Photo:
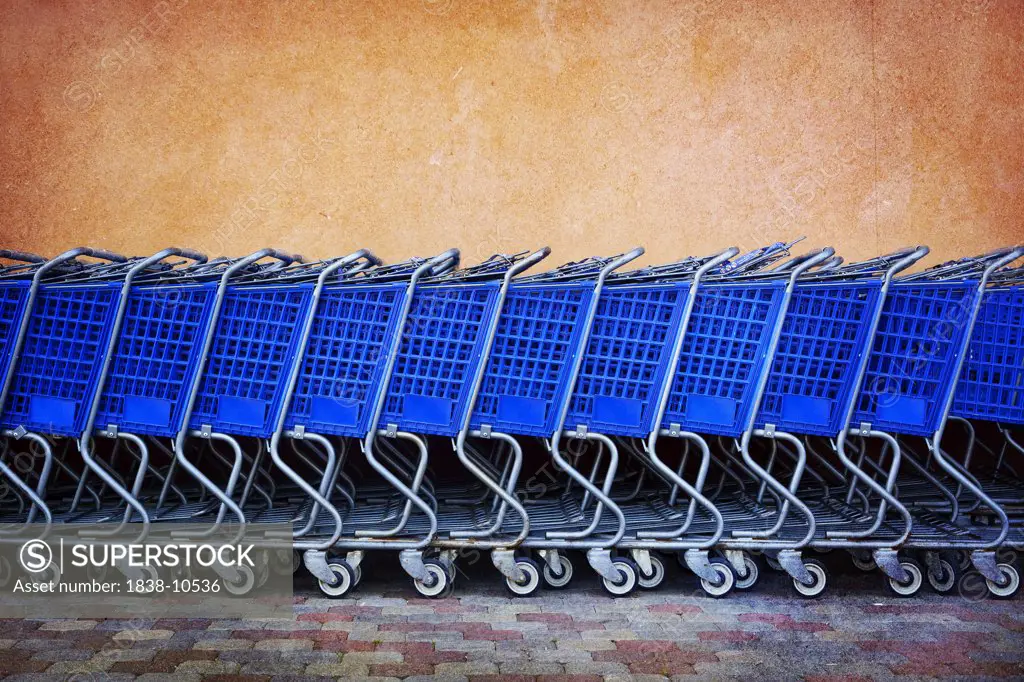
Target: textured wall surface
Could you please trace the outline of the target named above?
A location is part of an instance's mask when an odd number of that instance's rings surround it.
[[[1024,0],[671,2],[418,0],[366,2],[145,0],[9,1],[0,6],[0,244],[50,254],[83,242],[135,254],[174,244],[234,255],[268,244],[314,256],[336,255],[368,244],[388,260],[462,245],[468,260],[496,251],[550,244],[558,261],[645,244],[653,261],[808,234],[810,244],[831,243],[851,258],[910,243],[929,243],[940,257],[1024,240]]]

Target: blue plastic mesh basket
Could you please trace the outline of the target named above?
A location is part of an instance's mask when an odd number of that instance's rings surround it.
[[[795,290],[783,322],[782,331],[756,425],[773,424],[780,430],[810,435],[835,436],[846,426],[843,422],[853,397],[858,363],[867,349],[869,331],[880,301],[881,280],[819,284],[799,284]]]
[[[583,325],[593,292],[594,282],[579,282],[567,284],[512,284],[505,301],[471,422],[472,429],[485,424],[500,432],[521,435],[550,436],[555,427],[560,410],[567,398],[570,361],[578,350],[583,332]]]
[[[657,400],[668,370],[668,363],[689,288],[688,281],[669,284],[608,286],[602,293],[579,375],[573,391],[566,427],[586,426],[593,431],[610,435],[645,437],[651,432],[657,409]]]
[[[10,369],[10,363],[30,289],[30,282],[25,280],[13,280],[0,283],[0,385],[1,387]],[[4,408],[0,404],[0,411]]]
[[[958,383],[953,411],[957,416],[1015,424],[1024,424],[1024,285],[988,290],[985,294],[968,350],[968,356]]]
[[[689,431],[735,437],[742,434],[754,408],[753,400],[757,382],[763,372],[772,334],[778,323],[786,281],[775,281],[738,284],[710,284],[699,288],[684,341],[680,361],[674,377],[668,405],[662,426],[667,428],[674,423]]]
[[[21,356],[17,364],[2,421],[3,426],[10,428],[22,426],[32,431],[61,436],[80,436],[97,386],[102,362],[107,352],[121,286],[119,282],[101,284],[71,285],[41,285],[33,307]]]
[[[479,366],[487,328],[497,313],[496,302],[500,287],[499,281],[479,284],[441,285],[425,286],[417,290],[402,336],[400,350],[394,368],[380,425],[392,423],[407,431],[425,434],[453,436],[457,434],[466,415],[472,380]]]
[[[344,436],[362,436],[367,433],[373,405],[379,393],[383,371],[392,345],[407,287],[404,282],[379,286],[330,286],[323,290],[315,315],[294,395],[285,424],[290,430],[300,425],[315,433]]]
[[[977,281],[912,282],[894,284],[886,299],[863,387],[857,402],[854,424],[868,422],[875,428],[901,434],[927,436],[935,433],[942,417],[941,413],[953,384],[955,362],[965,346],[966,327],[977,299]]]
[[[211,351],[202,376],[196,402],[189,426],[195,430],[205,424],[222,433],[261,437],[272,436],[282,404],[286,378],[296,358],[299,332],[310,309],[312,284],[288,286],[241,286],[228,288],[216,325]]]
[[[212,314],[217,283],[203,285],[134,287],[131,291],[101,400],[97,426],[117,425],[121,431],[152,436],[174,436],[181,427],[187,393],[197,369],[198,359]]]

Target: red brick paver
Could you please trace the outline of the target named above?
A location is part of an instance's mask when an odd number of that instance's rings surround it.
[[[787,581],[769,572],[754,590],[713,601],[694,589],[693,576],[675,575],[661,589],[621,599],[608,598],[582,568],[572,587],[564,591],[544,591],[534,598],[509,598],[496,575],[483,571],[463,576],[453,597],[437,602],[416,598],[400,572],[369,579],[345,600],[322,599],[309,581],[298,578],[294,620],[167,619],[143,621],[66,621],[6,620],[0,623],[0,676],[45,676],[117,680],[155,672],[181,679],[335,679],[344,677],[397,678],[437,675],[447,679],[594,682],[606,676],[687,676],[712,679],[804,679],[814,682],[858,682],[896,677],[1024,677],[1024,614],[1020,600],[975,602],[927,593],[912,600],[898,600],[885,594],[877,577],[851,573],[833,577],[834,586],[822,600],[806,601],[789,592]],[[124,636],[123,630],[148,629],[147,637]]]

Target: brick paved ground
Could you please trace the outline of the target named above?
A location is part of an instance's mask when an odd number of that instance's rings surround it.
[[[953,676],[967,678],[1024,677],[1024,614],[1020,600],[971,602],[959,597],[924,596],[908,601],[887,597],[877,575],[839,574],[826,598],[808,602],[792,596],[781,576],[767,576],[754,592],[713,601],[694,592],[695,579],[676,573],[662,590],[617,600],[606,597],[580,561],[573,588],[529,599],[508,599],[491,568],[482,562],[462,576],[454,597],[444,601],[415,599],[407,582],[384,556],[351,599],[336,601],[319,598],[308,577],[297,581],[296,620],[34,621],[7,620],[0,623],[0,674],[58,679],[79,673],[78,679],[222,679],[242,675],[276,680],[297,677],[340,677],[409,678],[431,674],[453,679],[536,678],[586,680],[634,675],[726,679],[879,679],[898,675],[917,679]]]

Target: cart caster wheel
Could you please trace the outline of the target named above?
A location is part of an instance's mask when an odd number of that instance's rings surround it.
[[[413,580],[416,591],[424,597],[437,599],[444,598],[450,595],[454,588],[453,580],[449,576],[448,570],[442,561],[437,559],[428,559],[423,561],[429,577],[428,581]]]
[[[659,557],[652,555],[650,559],[652,570],[651,575],[644,575],[638,565],[638,585],[641,589],[652,590],[658,587],[664,580],[666,576],[666,569],[663,563]]]
[[[1020,588],[1020,575],[1016,568],[1009,564],[999,564],[997,565],[1004,579],[1004,584],[1001,586],[989,580],[985,580],[989,592],[995,599],[1009,599],[1015,596]]]
[[[352,569],[353,575],[353,586],[357,586],[360,584],[362,575],[361,572],[361,566],[358,566]]]
[[[139,570],[142,574],[140,579],[141,585],[137,586],[137,592],[145,594],[155,591],[157,582],[160,578],[158,570],[154,567],[147,565],[139,566]],[[107,571],[103,571],[104,576]]]
[[[299,569],[295,564],[293,550],[276,549],[269,554],[268,559],[268,565],[275,575],[281,575],[281,576],[294,574]]]
[[[256,588],[262,588],[266,584],[270,576],[270,568],[266,563],[260,565],[256,572]]]
[[[900,565],[910,576],[908,580],[904,583],[891,579],[887,581],[890,591],[896,596],[905,598],[915,596],[921,589],[924,583],[924,572],[918,562],[912,559],[900,559]]]
[[[797,593],[801,596],[809,599],[816,598],[822,595],[827,587],[828,577],[828,571],[822,562],[816,559],[809,559],[804,561],[804,567],[814,579],[813,583],[806,585],[793,578],[793,586]]]
[[[1013,549],[1004,547],[997,550],[996,553],[997,562],[1003,564],[1008,564],[1012,565],[1017,563],[1018,559],[1018,553]]]
[[[506,578],[506,585],[509,591],[518,596],[531,596],[536,593],[540,586],[541,582],[541,572],[536,562],[531,559],[526,558],[516,559],[516,565],[519,570],[523,572],[524,578],[520,583],[510,578]]]
[[[573,573],[573,566],[571,560],[567,557],[560,554],[558,558],[559,567],[557,574],[550,564],[545,563],[542,569],[542,574],[545,582],[550,588],[559,589],[566,587],[572,579]]]
[[[344,561],[334,561],[327,564],[335,577],[335,584],[332,585],[322,580],[318,580],[318,586],[322,594],[327,597],[336,599],[346,596],[356,584],[352,569],[348,563]]]
[[[244,565],[240,565],[235,568],[240,574],[237,583],[222,578],[223,585],[226,591],[233,596],[239,597],[248,595],[256,586],[256,576],[251,567]]]
[[[959,582],[961,571],[952,563],[945,559],[939,559],[939,572],[928,570],[926,575],[928,583],[935,592],[939,594],[948,594],[955,590]]]
[[[766,563],[771,570],[778,572],[783,572],[784,570],[779,562],[774,558],[765,554]]]
[[[450,583],[454,582],[456,575],[456,567],[453,561],[444,557],[438,557],[436,560],[438,564],[444,569]]]
[[[971,571],[974,568],[969,553],[965,551],[959,551],[957,554],[958,567],[963,572]]]
[[[711,566],[720,577],[720,581],[718,585],[713,584],[705,579],[701,579],[700,583],[701,587],[706,594],[713,598],[720,598],[729,594],[734,588],[736,584],[736,579],[735,574],[731,566],[723,559],[717,557],[710,560]]]
[[[860,571],[865,572],[871,572],[875,571],[877,567],[873,559],[870,554],[863,555],[851,554],[851,558],[853,566]]]
[[[759,579],[759,568],[757,562],[748,554],[744,554],[744,563],[745,573],[741,576],[737,576],[735,587],[738,590],[744,591],[753,588]]]
[[[620,557],[612,559],[612,563],[618,572],[619,576],[619,581],[613,581],[603,578],[602,583],[605,590],[611,595],[615,597],[619,597],[628,595],[636,588],[639,576],[639,572],[634,562],[630,559]]]

